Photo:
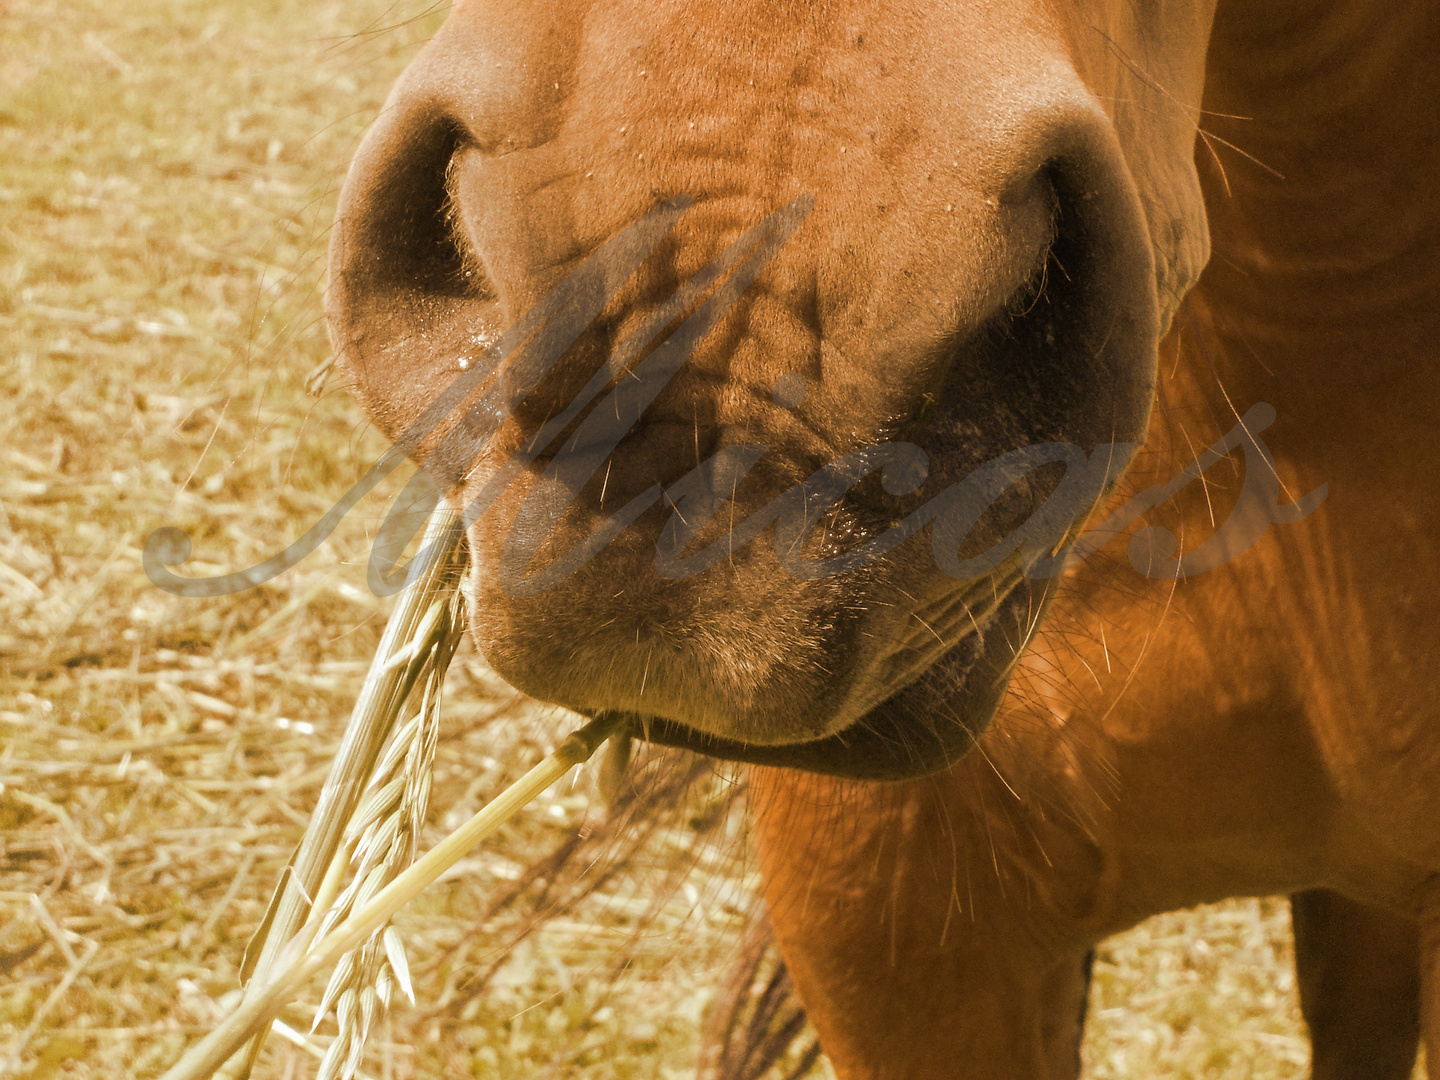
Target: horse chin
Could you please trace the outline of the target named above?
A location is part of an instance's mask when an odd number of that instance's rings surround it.
[[[720,736],[662,717],[635,715],[636,734],[652,742],[750,764],[783,767],[857,780],[902,781],[941,771],[956,763],[974,744],[991,722],[1007,689],[1014,666],[1054,594],[1053,582],[1022,579],[1000,602],[989,618],[922,672],[916,680],[898,690],[837,733],[811,740],[769,746]]]

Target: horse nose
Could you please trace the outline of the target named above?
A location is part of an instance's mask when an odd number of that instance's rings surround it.
[[[1144,214],[1109,119],[1073,71],[1061,65],[1024,84],[986,90],[984,107],[972,110],[957,158],[965,188],[935,221],[933,232],[970,236],[950,249],[931,248],[931,263],[953,256],[958,269],[939,275],[917,260],[917,303],[955,308],[948,325],[896,307],[890,326],[868,325],[853,354],[872,353],[881,339],[891,377],[879,402],[869,388],[836,385],[851,416],[904,417],[955,372],[947,348],[997,334],[1023,339],[1024,351],[1036,362],[1109,394],[1080,394],[1077,400],[1093,422],[1068,431],[1079,444],[1139,437],[1154,379],[1136,376],[1152,368],[1159,323],[1154,264]],[[546,269],[576,258],[590,228],[527,206],[488,213],[488,227],[527,232],[525,265],[488,267],[458,233],[452,188],[476,139],[476,121],[449,85],[423,66],[402,80],[351,166],[333,234],[327,307],[341,369],[368,410],[392,436],[423,409],[446,379],[467,367],[522,311],[509,310],[532,296]],[[820,195],[818,220],[864,214],[863,188]],[[605,327],[597,326],[582,341],[595,356],[564,365],[572,381],[593,369],[607,343]],[[835,311],[864,302],[874,288],[842,278],[829,302]],[[528,402],[539,424],[577,387],[567,383]],[[885,270],[884,231],[876,229],[871,263]],[[825,175],[816,170],[795,179],[823,190]],[[703,228],[682,223],[676,237]],[[911,272],[895,264],[891,282]],[[915,362],[928,348],[936,363]],[[958,375],[964,379],[965,349],[960,350]]]
[[[887,290],[879,304],[872,299],[880,287],[841,279],[835,290],[837,348],[857,358],[844,406],[849,416],[889,414],[900,422],[887,431],[925,444],[927,433],[1000,451],[987,434],[1009,426],[1010,447],[1059,439],[1089,449],[1101,443],[1141,441],[1148,418],[1162,318],[1147,217],[1111,119],[1072,73],[1062,68],[1047,79],[989,94],[990,108],[977,111],[971,130],[938,164],[960,180],[908,234],[910,253],[875,246],[872,277]],[[982,462],[956,445],[956,481]],[[920,203],[930,194],[917,183],[910,195]],[[849,308],[837,297],[849,286]],[[855,331],[843,325],[854,311]]]
[[[718,98],[681,78],[614,82],[614,51],[574,65],[578,86],[516,73],[490,80],[492,27],[457,23],[405,76],[357,155],[338,208],[328,306],[340,367],[382,430],[393,436],[424,410],[478,347],[498,341],[519,366],[533,350],[508,351],[545,296],[666,206],[674,216],[634,260],[610,263],[576,338],[581,344],[509,406],[463,481],[465,498],[488,507],[469,531],[477,640],[496,669],[520,688],[571,707],[638,710],[719,737],[773,746],[835,736],[902,691],[918,702],[978,664],[1002,673],[1042,597],[1007,569],[981,590],[995,605],[977,613],[951,570],[971,542],[977,554],[999,548],[1047,499],[1059,475],[1043,464],[1007,488],[972,529],[929,558],[916,545],[859,567],[844,581],[792,575],[799,560],[860,547],[989,463],[1023,449],[1068,444],[1066,451],[1137,440],[1149,414],[1159,317],[1145,214],[1110,119],[1064,58],[995,72],[967,53],[924,67],[903,91],[875,75],[852,99],[746,77]],[[714,546],[795,486],[858,448],[909,440],[930,460],[925,492],[861,483],[818,508],[828,516],[782,555],[776,538],[737,544],[715,573],[675,581],[657,571],[653,555],[669,508],[643,500],[735,446],[766,451],[753,471],[729,486],[729,508],[698,519]],[[803,201],[814,209],[746,272],[744,289],[685,330],[731,280],[703,276],[752,230]],[[508,593],[498,574],[517,525],[540,570],[578,551],[588,560],[544,592]],[[806,378],[804,399],[784,408],[769,390],[784,373]],[[585,433],[613,416],[631,434],[617,444]],[[996,681],[978,678],[970,707],[988,716]],[[953,127],[916,127],[924,110],[953,117]],[[700,71],[689,55],[671,58],[673,73]],[[1118,472],[1127,454],[1114,448],[1098,460]],[[906,729],[879,739],[908,747]]]
[[[1014,294],[1003,315],[1003,333],[1011,339],[1005,352],[1045,371],[1048,392],[1058,398],[1071,395],[1070,416],[1058,434],[1079,445],[1142,440],[1154,391],[1155,354],[1162,329],[1153,250],[1146,214],[1111,120],[1073,74],[1068,72],[1019,115],[999,160],[995,189],[1024,199],[1048,201],[1052,215],[1051,240],[1027,287]]]

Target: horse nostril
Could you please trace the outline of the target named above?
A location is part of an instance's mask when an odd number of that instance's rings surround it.
[[[361,400],[391,438],[406,427],[459,371],[468,370],[500,334],[493,291],[478,260],[468,255],[451,208],[450,166],[465,136],[445,111],[423,98],[407,101],[401,96],[369,132],[352,165],[342,194],[330,247],[330,280],[325,304],[339,365]]]
[[[1153,389],[1153,355],[1156,342],[1153,284],[1148,233],[1114,163],[1092,142],[1046,160],[1035,176],[1047,191],[1053,214],[1052,239],[1028,286],[1016,294],[1006,313],[1004,332],[1010,341],[1009,354],[1025,356],[1045,372],[1055,393],[1065,390],[1076,404],[1076,414],[1061,426],[1068,439],[1082,445],[1142,437]]]
[[[363,290],[385,288],[432,295],[457,296],[475,293],[476,271],[457,245],[450,210],[447,182],[450,164],[461,138],[456,127],[442,116],[414,116],[415,109],[384,119],[367,137],[350,171],[338,216],[331,266],[342,287]]]

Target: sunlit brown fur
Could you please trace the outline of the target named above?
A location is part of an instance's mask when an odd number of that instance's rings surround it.
[[[1128,568],[1121,544],[1106,549],[1067,583],[977,753],[949,773],[885,789],[770,771],[758,773],[760,848],[777,935],[826,1048],[842,1077],[1073,1077],[1087,952],[1105,936],[1158,912],[1235,895],[1293,892],[1302,1006],[1313,1031],[1315,1077],[1408,1077],[1422,1028],[1430,1062],[1440,1061],[1440,731],[1434,688],[1440,648],[1434,585],[1440,533],[1433,466],[1440,397],[1437,380],[1440,208],[1429,180],[1440,165],[1437,80],[1426,52],[1440,30],[1434,5],[1307,5],[1278,16],[1236,4],[1217,13],[1199,160],[1216,252],[1162,351],[1161,389],[1150,440],[1126,482],[1138,488],[1167,476],[1257,399],[1275,402],[1280,419],[1266,434],[1290,498],[1328,481],[1329,500],[1311,519],[1281,527],[1228,567],[1183,582],[1148,581]],[[1239,487],[1238,456],[1163,517],[1194,544],[1224,519]]]
[[[1116,541],[1066,578],[1044,622],[1021,606],[998,667],[1015,666],[1008,692],[977,747],[954,767],[889,785],[757,769],[755,821],[775,934],[826,1051],[843,1079],[1073,1077],[1091,947],[1150,914],[1226,896],[1294,892],[1302,998],[1320,1078],[1406,1076],[1418,1030],[1440,1062],[1440,738],[1433,680],[1440,668],[1435,431],[1440,420],[1440,137],[1440,12],[1432,2],[1221,3],[1181,3],[799,4],[489,4],[471,0],[402,83],[356,166],[338,227],[331,309],[344,370],[386,431],[400,431],[442,382],[470,336],[504,327],[606,238],[677,192],[698,199],[654,266],[618,296],[571,369],[519,409],[501,449],[514,448],[596,364],[599,351],[748,226],[807,189],[818,209],[759,281],[750,306],[706,343],[605,483],[597,477],[553,543],[561,551],[595,523],[604,502],[673,479],[719,445],[749,440],[780,447],[782,463],[740,501],[749,509],[829,456],[877,438],[913,435],[924,399],[944,383],[936,342],[970,339],[1018,301],[1066,287],[1042,253],[1054,235],[1035,171],[1064,143],[1104,180],[1117,244],[1144,238],[1141,257],[1105,261],[1097,304],[1123,293],[1135,313],[1121,336],[1159,361],[1148,437],[1118,496],[1171,478],[1257,400],[1273,403],[1279,419],[1264,433],[1289,499],[1327,483],[1327,502],[1220,569],[1179,582],[1143,578]],[[713,580],[668,586],[649,575],[658,514],[561,590],[527,602],[508,597],[484,576],[534,474],[472,532],[476,637],[497,667],[529,692],[587,710],[625,708],[751,749],[797,746],[796,765],[845,772],[812,746],[860,730],[918,685],[938,722],[982,729],[991,716],[929,670],[911,685],[875,657],[936,652],[915,617],[954,585],[899,557],[861,581],[795,582],[758,546]],[[1170,526],[1189,550],[1223,523],[1242,481],[1238,453],[1145,522]],[[785,371],[809,373],[814,397],[800,424],[765,398]],[[972,437],[978,452],[1000,452],[1026,427],[999,415]],[[470,251],[444,262],[452,222]],[[489,283],[459,287],[464,265]],[[917,755],[915,774],[945,763]]]

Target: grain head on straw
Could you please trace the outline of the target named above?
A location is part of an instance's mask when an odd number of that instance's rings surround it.
[[[232,1075],[246,1076],[278,1010],[301,984],[334,965],[315,1017],[315,1026],[333,1009],[340,1029],[320,1065],[320,1080],[356,1077],[369,1034],[389,1006],[396,986],[414,1001],[403,941],[389,918],[486,837],[614,734],[618,745],[628,745],[628,717],[604,713],[565,740],[560,747],[418,862],[413,862],[428,803],[444,676],[464,629],[457,579],[464,560],[458,513],[442,504],[433,514],[403,598],[392,615],[309,831],[281,881],[246,963],[249,985],[237,1009],[169,1071],[165,1080],[202,1080],[240,1050]],[[414,715],[401,724],[399,719],[413,700]]]

